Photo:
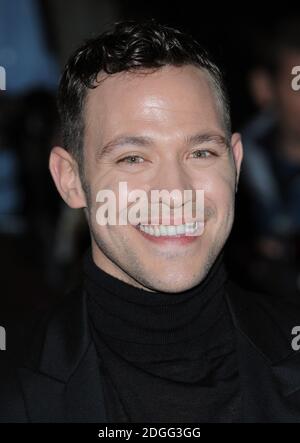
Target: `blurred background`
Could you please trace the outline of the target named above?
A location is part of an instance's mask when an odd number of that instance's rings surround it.
[[[0,66],[5,68],[6,74],[0,92],[0,325],[15,332],[12,325],[26,323],[38,312],[42,312],[78,283],[82,255],[89,243],[87,228],[80,210],[69,210],[59,197],[48,171],[48,158],[51,147],[60,141],[60,135],[55,96],[61,70],[69,54],[85,39],[96,35],[106,29],[112,22],[122,19],[155,18],[162,23],[177,27],[190,33],[211,52],[224,71],[231,99],[233,129],[243,134],[245,155],[236,207],[235,223],[226,252],[226,263],[234,279],[245,288],[286,297],[300,295],[300,92],[292,89],[292,68],[300,65],[300,11],[282,7],[264,12],[253,5],[253,10],[244,5],[243,10],[234,12],[208,8],[205,2],[97,0],[0,0]],[[19,336],[13,332],[7,335],[7,350],[13,341],[19,342]]]

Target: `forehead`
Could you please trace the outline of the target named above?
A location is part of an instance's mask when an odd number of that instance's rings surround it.
[[[127,72],[110,75],[99,75],[100,84],[95,89],[89,90],[86,103],[85,116],[85,122],[87,130],[101,130],[103,137],[107,133],[125,130],[132,130],[138,125],[148,127],[155,125],[160,128],[173,126],[196,125],[205,129],[209,126],[220,127],[219,106],[214,87],[208,73],[196,67],[190,65],[181,67],[166,66],[154,71]]]

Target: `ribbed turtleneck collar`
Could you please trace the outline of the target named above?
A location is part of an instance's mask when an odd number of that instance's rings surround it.
[[[224,268],[222,254],[219,255],[204,280],[199,284],[189,290],[178,293],[150,292],[130,285],[106,273],[95,264],[89,249],[86,254],[84,260],[85,282],[85,288],[88,295],[88,306],[89,314],[98,333],[127,343],[159,345],[180,343],[200,336],[210,328],[222,317],[225,308],[224,289],[226,278],[226,272]]]

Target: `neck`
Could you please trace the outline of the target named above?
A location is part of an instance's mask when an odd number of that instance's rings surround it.
[[[92,254],[92,258],[97,267],[102,270],[106,273],[119,280],[136,288],[142,289],[146,291],[155,292],[154,290],[143,285],[136,280],[125,272],[116,264],[109,259],[101,250],[92,238],[91,248]]]
[[[106,273],[95,264],[90,253],[85,256],[85,286],[88,296],[89,309],[92,320],[96,328],[106,335],[122,341],[133,341],[141,343],[164,344],[185,340],[199,334],[213,325],[222,314],[225,302],[224,297],[226,277],[226,272],[224,268],[221,254],[217,259],[203,281],[199,284],[188,290],[174,294],[162,292],[151,293],[140,288],[135,287]]]

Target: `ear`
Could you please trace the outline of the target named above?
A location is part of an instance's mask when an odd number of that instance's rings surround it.
[[[51,151],[49,161],[49,168],[57,189],[64,201],[72,208],[82,208],[87,206],[84,191],[83,191],[79,174],[77,162],[75,160],[64,148],[56,146]]]
[[[237,192],[237,187],[238,185],[241,167],[241,165],[243,157],[243,148],[241,139],[241,135],[238,133],[234,133],[232,136],[231,140],[231,144],[234,161],[236,170],[236,190]]]

